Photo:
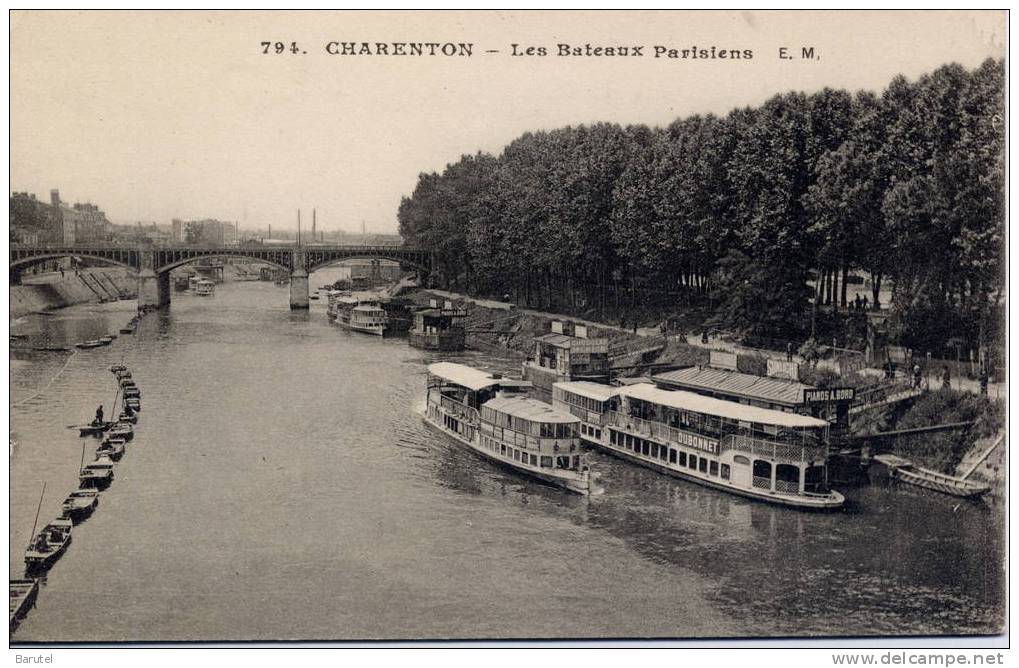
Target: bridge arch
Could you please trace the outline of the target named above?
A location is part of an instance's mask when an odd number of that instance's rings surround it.
[[[219,253],[213,254],[198,255],[191,257],[180,259],[154,269],[155,273],[162,274],[187,265],[199,262],[201,260],[215,258],[240,258],[249,259],[255,262],[271,265],[288,272],[292,270],[292,267],[277,260],[273,259],[254,257],[242,254]]]
[[[12,257],[9,266],[9,271],[13,273],[19,273],[25,269],[48,261],[69,258],[83,258],[110,266],[122,267],[135,272],[139,270],[136,258],[130,257],[111,257],[106,254],[83,252],[78,252],[70,250],[62,250],[45,253],[28,255],[17,257]]]
[[[393,256],[385,254],[369,253],[324,259],[313,262],[309,261],[306,269],[309,274],[316,271],[341,264],[342,262],[356,260],[386,260],[400,264],[402,266],[408,266],[420,272],[429,272],[430,268],[426,261],[420,261],[401,256]]]

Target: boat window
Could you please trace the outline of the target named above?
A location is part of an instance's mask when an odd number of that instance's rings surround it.
[[[647,455],[649,454],[649,446],[650,444],[646,441],[641,441],[642,447],[642,454],[646,456]]]
[[[552,468],[553,464],[552,465],[553,459],[551,456],[542,456],[540,460],[540,466],[544,468]]]
[[[520,459],[520,451],[516,449],[513,449],[513,456],[515,460],[519,461]]]
[[[506,454],[506,446],[505,444],[501,444],[500,447],[500,453],[504,455]]]
[[[734,463],[737,464],[749,466],[751,461],[746,456],[740,455],[736,455],[734,458]]]
[[[790,493],[798,493],[799,489],[799,485],[800,471],[798,467],[790,464],[779,464],[776,468],[776,490]]]
[[[702,457],[699,461],[699,465],[698,470],[703,473],[707,473],[707,468],[708,460]]]
[[[531,454],[530,457],[530,462],[529,462],[531,466],[537,466],[537,455]]]
[[[617,441],[617,432],[610,430],[610,443],[614,445],[616,445]]]
[[[653,442],[650,446],[650,453],[651,457],[656,458],[658,458],[658,454],[659,448],[658,444],[654,443]]]
[[[679,465],[685,467],[687,463],[687,456],[686,452],[681,451],[680,453],[679,451]]]
[[[762,460],[754,460],[753,467],[752,485],[756,488],[771,490],[771,482],[772,466],[770,462]]]
[[[730,466],[727,464],[721,464],[721,478],[725,480],[730,480]]]
[[[595,437],[596,439],[600,439],[600,429],[595,429]]]
[[[673,449],[669,449],[669,462],[675,464],[677,461],[677,454],[676,450]]]
[[[712,460],[710,463],[710,467],[709,471],[710,475],[718,477],[719,471],[719,462]]]
[[[689,457],[688,464],[689,468],[694,469],[696,469],[697,465],[697,456],[691,454]]]

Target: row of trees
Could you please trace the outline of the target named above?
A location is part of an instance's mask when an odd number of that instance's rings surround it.
[[[666,301],[698,296],[711,306],[714,325],[758,336],[801,338],[810,330],[814,305],[847,304],[847,280],[852,272],[864,271],[872,278],[873,302],[878,302],[882,285],[893,285],[893,305],[905,344],[966,333],[971,338],[987,337],[982,326],[995,320],[1002,295],[1004,204],[1004,62],[989,60],[971,72],[953,63],[911,82],[899,76],[880,94],[827,89],[809,95],[797,92],[777,95],[758,107],[736,109],[724,117],[708,115],[680,119],[665,128],[601,124],[525,133],[497,155],[466,155],[439,174],[422,174],[412,196],[401,201],[398,224],[406,242],[433,250],[441,277],[452,287],[477,294],[510,294],[520,301],[553,309],[594,310],[615,299]]]

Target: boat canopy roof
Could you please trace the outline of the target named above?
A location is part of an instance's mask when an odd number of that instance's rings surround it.
[[[553,386],[568,392],[594,400],[604,402],[619,394],[619,388],[600,383],[588,381],[568,381],[564,382],[556,382]]]
[[[578,417],[556,410],[544,402],[519,396],[497,397],[486,402],[481,406],[510,416],[537,423],[549,423],[568,424],[581,422]]]
[[[809,385],[792,380],[754,375],[730,370],[694,366],[686,368],[658,374],[651,377],[656,383],[681,389],[705,390],[722,394],[733,395],[793,406],[802,405],[805,390],[814,387]]]
[[[531,387],[531,382],[493,376],[491,373],[460,364],[447,362],[439,362],[429,365],[427,372],[451,383],[462,386],[473,391],[477,391],[491,387]]]
[[[740,421],[779,426],[789,428],[821,428],[829,426],[826,421],[803,415],[736,403],[679,390],[664,390],[649,384],[638,384],[619,389],[619,395],[625,396],[668,407]]]

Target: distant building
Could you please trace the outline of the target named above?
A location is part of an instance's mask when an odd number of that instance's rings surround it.
[[[188,244],[214,246],[233,245],[237,243],[238,237],[236,224],[212,219],[202,219],[181,223],[183,232],[183,242]],[[175,220],[174,224],[180,221]]]
[[[70,206],[61,201],[59,190],[53,189],[50,193],[50,200],[48,204],[37,199],[35,195],[25,192],[14,192],[10,198],[10,214],[11,238],[21,243],[64,244],[105,242],[110,238],[110,224],[102,210],[92,203],[76,203]]]

